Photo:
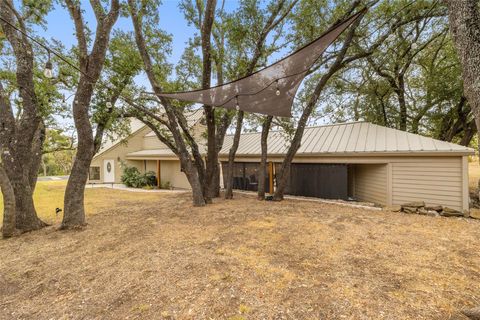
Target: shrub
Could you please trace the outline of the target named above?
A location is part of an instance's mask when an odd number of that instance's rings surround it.
[[[160,186],[161,189],[169,189],[167,190],[171,189],[171,186],[169,181],[165,181],[167,182],[162,182]]]
[[[139,170],[135,167],[130,167],[124,164],[123,165],[123,173],[121,177],[122,183],[129,187],[138,188],[142,188],[147,186],[151,186],[151,187],[155,186],[157,181],[154,172],[150,171],[145,173],[146,174],[141,174]]]

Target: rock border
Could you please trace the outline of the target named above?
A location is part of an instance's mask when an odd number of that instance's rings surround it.
[[[462,212],[458,210],[444,206],[436,205],[438,206],[427,206],[424,201],[417,201],[403,204],[398,206],[390,207],[385,208],[391,211],[398,212],[402,212],[408,214],[414,214],[425,215],[435,217],[443,216],[444,217],[459,217],[470,218],[470,213],[466,210]]]

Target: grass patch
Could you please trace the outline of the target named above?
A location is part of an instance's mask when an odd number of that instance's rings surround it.
[[[63,210],[64,197],[67,181],[38,181],[34,193],[34,201],[38,216],[44,221],[50,224],[55,224],[61,222],[63,211],[56,216],[55,209],[60,208]],[[106,209],[110,208],[120,201],[139,200],[146,200],[155,198],[154,194],[148,193],[139,193],[106,188],[87,188],[85,191],[85,208],[87,216],[97,213]],[[2,225],[3,217],[3,197],[0,196],[0,226]]]

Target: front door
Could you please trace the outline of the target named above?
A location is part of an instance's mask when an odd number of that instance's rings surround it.
[[[115,171],[114,160],[104,160],[104,183],[114,183],[115,181]]]

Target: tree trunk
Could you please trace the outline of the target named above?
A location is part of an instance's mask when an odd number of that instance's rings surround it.
[[[73,107],[73,111],[74,121],[78,136],[78,142],[77,151],[70,176],[66,188],[64,198],[64,214],[61,226],[61,229],[77,228],[86,225],[84,205],[84,196],[85,188],[88,178],[88,172],[94,153],[94,140],[88,112],[90,102],[93,91],[93,85],[82,77],[75,96]]]
[[[216,144],[216,132],[215,113],[212,107],[208,106],[204,106],[205,111],[207,127],[207,150],[206,165],[204,186],[205,188],[205,200],[207,203],[211,203],[211,199],[215,197],[215,175],[217,171],[218,163],[218,156]]]
[[[229,153],[227,172],[227,176],[225,190],[225,199],[233,199],[233,173],[234,163],[236,152],[238,148],[241,134],[241,131],[243,123],[244,113],[243,111],[239,111],[237,115],[236,127],[235,130],[232,147],[230,148]]]
[[[466,128],[464,130],[464,134],[460,142],[461,145],[468,147],[475,134],[477,133],[477,127],[474,119],[468,123]]]
[[[15,218],[16,228],[24,232],[37,230],[47,225],[37,217],[33,199],[33,191],[30,186],[30,182],[28,174],[19,172],[18,176],[13,178],[10,175],[10,181],[14,191],[15,198],[16,220]]]
[[[407,131],[407,107],[405,97],[405,93],[404,88],[405,84],[404,81],[403,76],[399,76],[398,79],[398,87],[395,91],[398,97],[399,106],[400,110],[400,118],[399,129],[403,131]]]
[[[218,156],[216,144],[216,125],[214,108],[210,106],[204,106],[207,128],[207,150],[205,178],[204,184],[205,190],[205,199],[207,203],[211,203],[211,199],[215,196],[215,175],[218,165]],[[207,0],[205,8],[203,25],[201,27],[201,37],[203,61],[202,80],[202,89],[209,89],[211,81],[212,61],[211,56],[212,51],[211,44],[211,36],[215,13],[216,0]]]
[[[65,192],[64,201],[64,215],[60,229],[78,228],[85,225],[84,195],[86,183],[88,179],[88,171],[95,152],[95,141],[90,120],[89,109],[95,85],[99,79],[104,66],[106,54],[110,40],[110,34],[113,27],[118,18],[120,10],[120,2],[116,0],[111,0],[109,13],[104,12],[102,7],[97,7],[93,0],[91,4],[96,18],[96,27],[94,40],[90,53],[88,51],[86,27],[82,14],[82,9],[77,1],[65,0],[66,5],[74,22],[75,29],[78,45],[78,60],[81,73],[73,103],[73,113],[74,123],[77,130],[78,140],[77,152]]]
[[[3,167],[0,164],[0,188],[3,198],[3,205],[4,209],[3,214],[3,218],[2,237],[7,238],[13,236],[15,232],[16,227],[15,222],[15,215],[16,211],[15,206],[15,197],[13,188]]]
[[[81,227],[86,225],[84,205],[84,196],[85,188],[88,178],[88,172],[91,161],[93,157],[92,149],[85,146],[80,147],[80,138],[79,140],[79,145],[77,153],[67,185],[64,198],[64,214],[61,226],[61,229],[72,229]]]
[[[462,72],[464,87],[464,94],[468,101],[475,118],[476,127],[480,129],[480,8],[477,0],[445,0],[448,8],[450,29],[452,34],[456,49],[462,65]],[[477,134],[478,140],[478,149],[480,152],[480,130]],[[480,189],[480,179],[479,181],[479,191]]]
[[[267,140],[273,117],[268,115],[262,125],[261,142],[261,160],[259,168],[259,175],[258,188],[257,195],[259,200],[265,200],[265,191],[266,187],[265,185],[267,166],[266,168],[267,160],[267,155],[268,147]]]
[[[29,175],[30,185],[33,193],[35,189],[38,176],[39,169],[42,163],[42,157],[46,131],[43,121],[41,121],[35,135],[32,145],[32,158],[31,162]]]
[[[204,195],[203,188],[200,178],[199,178],[197,169],[191,162],[187,162],[187,166],[182,168],[187,178],[192,189],[193,205],[196,207],[206,206]]]
[[[0,84],[1,99],[0,104],[0,149],[8,151],[9,155],[2,154],[3,166],[14,192],[15,200],[15,223],[18,230],[25,232],[39,229],[46,225],[37,216],[33,200],[33,189],[38,172],[34,172],[32,167],[36,165],[36,155],[32,155],[32,149],[37,131],[41,122],[41,116],[37,106],[38,102],[35,90],[35,84],[33,78],[34,60],[32,47],[28,39],[10,26],[16,25],[26,33],[24,22],[16,10],[12,1],[1,1],[0,6],[0,14],[7,23],[0,22],[3,32],[10,43],[15,54],[16,70],[16,83],[22,102],[23,108],[19,119],[14,118],[8,97]]]

